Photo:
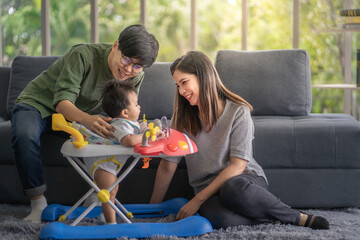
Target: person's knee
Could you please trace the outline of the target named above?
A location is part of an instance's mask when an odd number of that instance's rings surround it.
[[[230,179],[224,183],[220,190],[220,198],[221,200],[226,199],[230,199],[234,197],[234,192],[236,195],[236,197],[244,196],[244,194],[251,184],[251,183],[248,179],[244,178],[240,175],[238,176],[236,176]]]
[[[108,189],[116,180],[117,179],[116,176],[109,172],[101,168],[95,169],[94,178],[97,185],[100,189]],[[109,192],[110,196],[110,197],[114,195],[115,197],[118,189],[118,186],[116,186]]]
[[[39,138],[39,132],[33,129],[26,128],[22,128],[18,130],[14,133],[14,135],[19,141],[23,141],[24,143],[29,142],[37,141]]]
[[[12,133],[14,137],[18,139],[25,140],[29,139],[32,140],[36,140],[40,137],[42,130],[44,126],[44,122],[40,114],[36,109],[32,107],[28,107],[24,109],[20,108],[18,110],[14,109],[14,110],[11,117],[11,121]]]
[[[14,140],[16,140],[19,144],[23,144],[25,145],[29,143],[33,143],[38,141],[40,138],[41,132],[38,127],[37,127],[34,125],[30,126],[18,124],[13,126],[12,127],[12,133]]]
[[[17,131],[17,133],[13,133],[12,144],[13,149],[15,149],[15,150],[19,156],[29,156],[31,159],[33,155],[34,153],[41,154],[39,153],[40,147],[40,138],[39,133],[36,133],[33,131],[24,129],[24,131]]]
[[[251,206],[254,201],[250,195],[251,195],[249,190],[251,187],[252,183],[249,179],[241,177],[242,176],[237,176],[229,180],[221,187],[219,198],[220,196],[220,201],[228,208],[234,211],[239,212],[246,212],[248,207]]]

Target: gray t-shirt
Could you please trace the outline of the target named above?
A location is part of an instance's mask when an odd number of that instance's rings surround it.
[[[227,99],[224,111],[217,122],[209,132],[203,131],[195,136],[186,133],[196,144],[199,152],[185,156],[190,185],[193,187],[196,194],[209,185],[220,173],[220,172],[230,164],[230,157],[236,157],[248,161],[245,172],[251,172],[263,177],[267,181],[263,170],[253,157],[252,141],[254,137],[254,125],[251,117],[250,110],[246,107],[235,103]],[[181,158],[166,158],[168,161],[179,162]]]

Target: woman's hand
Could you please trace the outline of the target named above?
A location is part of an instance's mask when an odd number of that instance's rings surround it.
[[[111,121],[112,117],[106,117],[99,115],[89,115],[89,116],[82,118],[80,123],[84,125],[86,128],[100,136],[104,137],[105,138],[110,138],[114,136],[112,132],[115,130],[114,127],[109,124],[108,121]]]
[[[180,209],[176,216],[176,220],[180,220],[186,218],[190,216],[193,216],[199,209],[201,205],[201,203],[199,200],[198,202],[196,198],[194,198],[192,199]]]

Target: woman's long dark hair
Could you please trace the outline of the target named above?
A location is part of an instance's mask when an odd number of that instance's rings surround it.
[[[181,72],[196,75],[199,81],[199,106],[191,106],[189,102],[184,97],[179,94],[179,90],[175,95],[174,106],[174,112],[172,118],[172,127],[180,131],[186,131],[195,136],[203,130],[202,128],[201,119],[206,131],[210,131],[217,121],[220,116],[219,112],[221,108],[219,100],[223,100],[228,99],[238,104],[247,106],[252,111],[252,106],[242,98],[228,90],[223,84],[214,66],[209,58],[204,53],[197,51],[191,51],[173,62],[170,68],[172,76],[176,70]]]

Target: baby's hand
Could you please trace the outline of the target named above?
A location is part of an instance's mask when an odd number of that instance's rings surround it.
[[[159,140],[160,140],[164,138],[165,136],[165,135],[164,131],[160,130],[161,131],[157,132],[156,136],[158,141]]]
[[[145,122],[141,122],[140,125],[140,133],[143,133],[148,126],[149,125]]]

